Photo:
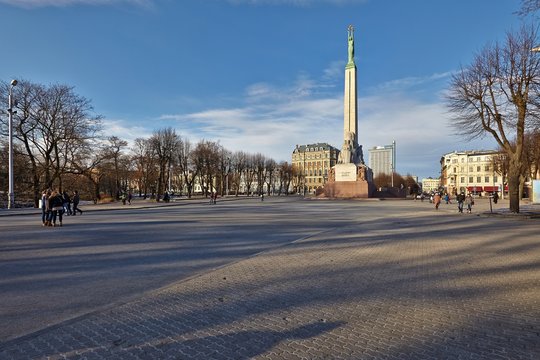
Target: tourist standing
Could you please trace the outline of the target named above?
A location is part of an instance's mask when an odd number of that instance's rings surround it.
[[[465,200],[465,196],[463,192],[461,192],[456,196],[456,200],[458,205],[458,211],[459,213],[463,213],[463,204]]]
[[[467,204],[467,213],[472,213],[472,207],[474,204],[474,200],[471,194],[469,193],[466,198],[465,201],[466,206]]]
[[[63,204],[63,198],[60,192],[56,191],[53,191],[48,200],[48,204],[50,212],[49,213],[48,226],[57,226],[57,217],[59,221],[59,226],[62,226]]]
[[[433,201],[435,205],[436,210],[438,210],[439,206],[441,202],[441,195],[439,193],[435,193],[434,198],[433,196]]]
[[[74,193],[72,201],[73,201],[73,216],[75,216],[77,212],[78,211],[82,216],[83,211],[78,208],[78,206],[80,199],[79,194],[77,190],[75,190]]]
[[[65,212],[67,216],[72,215],[71,203],[71,199],[67,191],[65,189],[62,195],[63,199],[63,204]]]
[[[42,222],[43,226],[47,226],[48,216],[48,199],[50,195],[50,191],[51,190],[47,189],[43,191],[40,202],[40,206],[42,211]]]

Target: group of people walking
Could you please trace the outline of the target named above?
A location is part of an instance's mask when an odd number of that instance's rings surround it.
[[[47,189],[43,191],[41,199],[42,221],[43,226],[50,226],[54,227],[58,226],[62,226],[62,222],[64,214],[67,216],[74,216],[78,213],[82,215],[83,211],[78,208],[80,198],[77,190],[74,191],[72,197],[70,197],[67,191],[60,192],[56,190]]]
[[[459,213],[463,213],[464,203],[467,207],[467,213],[472,213],[472,207],[474,204],[474,200],[471,193],[467,194],[466,196],[463,191],[456,196],[456,200],[458,205],[458,211]]]
[[[472,208],[474,204],[474,199],[470,193],[466,195],[464,192],[461,192],[456,195],[456,200],[458,208],[458,213],[463,213],[465,204],[467,213],[472,213]],[[435,209],[438,210],[440,205],[443,198],[440,193],[437,192],[432,196],[431,201],[435,204]],[[445,193],[444,198],[447,204],[451,203],[449,199],[449,195]],[[498,196],[495,198],[498,199]],[[496,199],[495,202],[496,204]]]

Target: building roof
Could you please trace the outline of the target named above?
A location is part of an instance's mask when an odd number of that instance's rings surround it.
[[[338,149],[326,143],[313,143],[315,144],[300,145],[296,145],[296,147],[293,152],[296,153],[300,153],[312,151],[321,151],[338,150]]]
[[[443,155],[443,157],[446,157],[454,155],[465,155],[469,156],[484,155],[488,155],[497,154],[501,153],[501,151],[495,150],[466,150],[464,151],[456,151],[449,153]]]

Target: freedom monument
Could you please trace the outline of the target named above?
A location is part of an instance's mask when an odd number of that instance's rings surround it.
[[[356,66],[354,60],[354,29],[352,25],[348,26],[348,62],[345,68],[344,111],[344,140],[338,160],[338,163],[330,169],[328,181],[324,188],[324,196],[330,198],[367,198],[373,196],[375,189],[373,182],[373,177],[371,169],[365,165],[363,157],[362,146],[358,144],[357,91],[357,79]]]

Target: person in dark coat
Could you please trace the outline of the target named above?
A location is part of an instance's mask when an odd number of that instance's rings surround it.
[[[83,211],[78,208],[78,206],[80,199],[79,194],[77,190],[75,190],[74,193],[72,201],[73,201],[73,215],[74,217],[77,213],[77,210],[82,216]]]
[[[50,211],[49,216],[48,226],[57,226],[57,217],[59,221],[59,226],[62,226],[63,204],[63,198],[61,193],[54,191],[49,198],[48,202],[48,206]]]

